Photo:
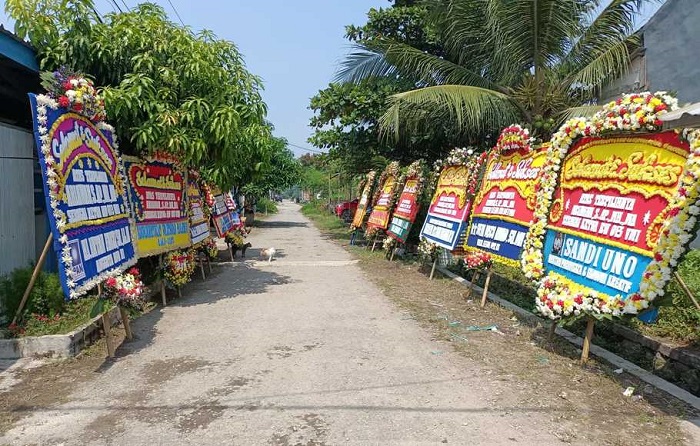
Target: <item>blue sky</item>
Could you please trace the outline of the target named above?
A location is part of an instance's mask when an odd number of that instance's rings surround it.
[[[308,108],[309,99],[332,80],[339,62],[349,50],[349,44],[343,37],[345,24],[363,24],[366,20],[366,12],[373,7],[386,7],[391,4],[386,0],[170,0],[183,22],[197,30],[205,28],[212,30],[221,38],[235,42],[244,56],[249,70],[263,79],[265,84],[264,99],[268,105],[269,119],[275,126],[275,135],[287,138],[290,144],[316,150],[306,142],[311,133],[308,123],[312,113]],[[97,9],[102,15],[116,10],[114,3],[107,0],[94,0]],[[640,25],[644,23],[664,1],[646,7]],[[164,7],[172,20],[177,22],[178,18],[167,0],[155,0]],[[123,10],[140,2],[133,0],[114,0]],[[12,29],[3,10],[0,20],[7,28]],[[296,147],[290,146],[298,155],[307,151]]]
[[[198,30],[205,28],[212,30],[221,38],[234,42],[244,56],[249,71],[263,78],[265,86],[263,95],[268,107],[268,118],[275,126],[275,135],[288,138],[289,143],[315,150],[306,140],[312,134],[308,124],[312,112],[308,109],[309,99],[333,79],[338,63],[349,50],[349,43],[343,38],[345,24],[363,24],[366,20],[366,12],[372,7],[386,7],[391,4],[385,0],[170,0],[184,23]],[[95,0],[96,8],[102,15],[117,9],[109,0]],[[172,20],[178,23],[178,19],[167,0],[155,0],[163,6]],[[115,0],[122,9],[141,3],[135,0]],[[12,29],[3,10],[0,20],[8,29]],[[289,146],[296,154],[303,154],[305,150]]]

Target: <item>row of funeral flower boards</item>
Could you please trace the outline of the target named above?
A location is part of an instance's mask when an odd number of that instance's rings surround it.
[[[574,118],[564,124],[547,143],[535,146],[527,130],[516,125],[503,130],[495,147],[487,153],[477,154],[458,149],[443,162],[433,198],[421,231],[421,239],[451,251],[461,246],[466,252],[488,253],[496,263],[520,267],[538,288],[537,312],[553,320],[566,319],[587,315],[600,318],[632,314],[653,318],[653,301],[662,295],[680,260],[697,232],[700,161],[700,130],[662,131],[659,116],[677,106],[676,100],[664,93],[640,93],[628,95],[608,104],[592,118]],[[374,200],[369,200],[374,173],[369,174],[353,224],[358,229],[369,204],[374,204],[366,226],[369,237],[382,230],[400,242],[415,220],[418,204],[415,195],[411,196],[415,183],[407,181],[392,217],[399,165],[392,163],[380,177]]]
[[[59,259],[59,273],[66,297],[72,299],[83,295],[108,277],[123,271],[142,257],[151,256],[200,245],[210,237],[209,220],[211,215],[218,236],[222,237],[241,224],[231,195],[203,183],[195,171],[183,169],[176,160],[165,155],[158,155],[145,159],[120,156],[111,127],[102,121],[96,123],[84,116],[61,107],[54,98],[46,95],[30,95],[39,160],[42,168],[47,206],[54,243]]]

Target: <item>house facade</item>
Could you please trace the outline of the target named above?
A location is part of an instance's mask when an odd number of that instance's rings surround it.
[[[39,91],[39,69],[33,49],[27,44],[0,26],[0,275],[6,274],[19,267],[24,267],[36,260],[38,251],[44,246],[48,231],[41,177],[34,147],[34,140],[31,130],[31,116],[27,93]],[[52,263],[50,258],[47,266],[55,264],[55,257]]]
[[[606,100],[634,91],[667,91],[676,93],[680,104],[700,102],[700,66],[697,62],[700,58],[700,31],[697,26],[700,21],[700,2],[696,0],[667,0],[638,32],[642,40],[643,48],[632,55],[632,62],[626,74],[604,90],[602,97]]]

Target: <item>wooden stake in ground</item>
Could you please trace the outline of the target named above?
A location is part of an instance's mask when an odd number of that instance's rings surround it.
[[[437,258],[433,261],[431,270],[429,279],[431,280],[434,278],[434,274],[436,269],[437,262]]]
[[[122,322],[124,326],[126,337],[128,340],[132,340],[133,336],[132,331],[130,325],[130,321],[128,311],[124,308],[120,306],[119,309],[122,321]]]
[[[111,329],[111,322],[108,315],[109,312],[105,312],[101,316],[107,349],[108,355],[110,358],[114,358],[115,350],[112,341],[110,333]]]
[[[396,249],[399,247],[393,247],[392,250],[390,258],[390,261],[393,261],[395,255]]]
[[[231,244],[228,244],[230,254],[231,262],[235,261],[234,260],[234,253],[233,248]]]
[[[24,293],[17,310],[13,318],[12,323],[13,325],[16,324],[18,318],[25,306],[32,289],[35,283],[42,268],[44,263],[50,247],[53,241],[53,233],[50,233],[47,239],[41,254],[35,266],[31,277],[28,285]]]
[[[177,288],[177,292],[178,298],[181,298],[182,296],[181,291],[181,287],[178,286]]]
[[[550,343],[553,341],[557,326],[558,325],[556,321],[553,321],[550,325],[549,329],[548,338],[548,342]]]
[[[372,247],[371,251],[374,252],[375,250],[376,245],[377,241],[378,235],[375,235],[373,239]]]
[[[473,288],[476,281],[477,283],[480,274],[478,270],[473,272],[472,276],[468,290],[465,296],[464,295],[465,299],[469,299],[473,292]]]
[[[677,271],[674,271],[674,276],[683,290],[686,294],[692,301],[698,309],[699,311],[700,309],[700,304],[696,299],[692,292],[682,278],[678,273]]]
[[[488,268],[487,274],[481,300],[481,308],[484,308],[486,303],[488,292],[488,290],[492,274],[492,269]]]
[[[163,306],[166,306],[168,302],[165,297],[165,279],[160,280],[160,297],[163,302]],[[160,258],[160,266],[163,270],[165,269],[165,265],[163,265],[163,256],[161,253]]]
[[[204,266],[204,259],[202,254],[199,254],[198,257],[200,268],[201,273],[202,277],[202,280],[205,280],[206,278]]]
[[[583,339],[583,344],[581,358],[581,363],[584,364],[588,363],[591,342],[594,334],[594,324],[595,320],[593,318],[589,318],[587,323],[584,340]]]

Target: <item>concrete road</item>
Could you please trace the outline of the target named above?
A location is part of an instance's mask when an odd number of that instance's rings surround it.
[[[284,203],[279,212],[248,237],[253,246],[247,257],[255,256],[256,248],[275,246],[279,256],[271,263],[249,260],[219,265],[216,274],[205,282],[198,280],[185,289],[184,297],[163,309],[152,312],[133,323],[137,339],[121,346],[116,361],[108,362],[97,379],[76,390],[64,405],[34,411],[1,439],[0,444],[127,445],[288,445],[454,444],[463,445],[561,444],[558,439],[538,426],[547,426],[553,414],[508,403],[508,385],[491,378],[475,364],[455,354],[424,332],[417,323],[396,309],[375,285],[368,282],[349,254],[325,238],[300,214],[298,205]]]

